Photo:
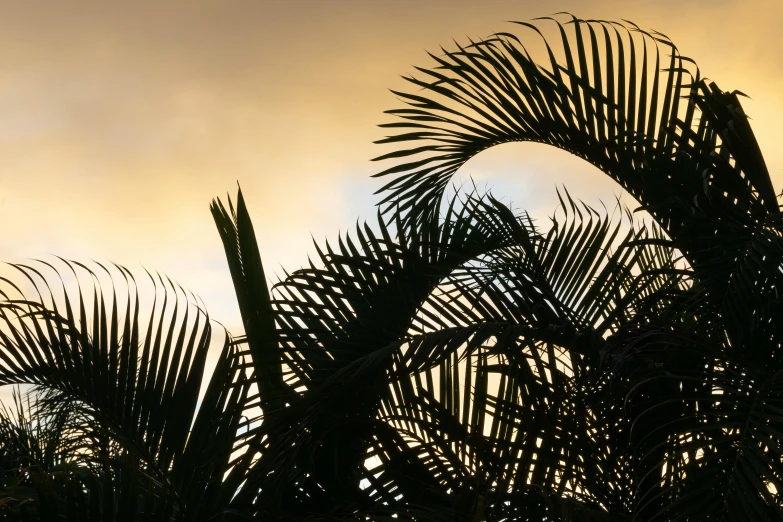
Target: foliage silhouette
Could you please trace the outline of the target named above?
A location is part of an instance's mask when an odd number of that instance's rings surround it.
[[[418,93],[396,93],[407,107],[388,111],[396,120],[381,126],[395,133],[379,141],[397,148],[377,159],[397,161],[378,174],[387,178],[376,226],[363,225],[316,249],[317,258],[268,288],[244,196],[210,206],[226,253],[244,324],[244,337],[225,337],[213,375],[204,374],[213,335],[206,312],[168,279],[148,273],[155,295],[150,313],[140,312],[139,286],[126,268],[75,263],[16,265],[26,286],[5,279],[0,307],[0,383],[36,383],[30,412],[22,399],[0,421],[3,514],[22,520],[562,520],[567,521],[781,520],[783,375],[779,289],[783,279],[783,222],[769,174],[736,92],[720,91],[664,35],[642,31],[630,22],[585,21],[570,17],[518,23],[525,36],[505,32],[433,57],[436,65],[409,79]],[[551,144],[589,161],[624,187],[653,218],[645,222],[626,210],[617,217],[577,202],[565,190],[548,229],[479,191],[444,195],[453,173],[480,151],[513,140]],[[543,37],[546,27],[555,29],[539,64],[522,43]],[[59,273],[94,280],[91,290],[69,288]]]

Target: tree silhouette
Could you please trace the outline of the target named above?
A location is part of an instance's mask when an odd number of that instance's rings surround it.
[[[23,520],[581,520],[783,520],[780,495],[783,380],[779,289],[783,279],[783,223],[768,171],[736,92],[720,91],[663,34],[641,31],[636,25],[569,17],[519,23],[520,35],[504,32],[432,57],[436,64],[409,78],[417,93],[395,93],[406,105],[391,112],[388,161],[377,224],[364,224],[317,249],[316,258],[269,289],[244,197],[210,206],[226,253],[244,325],[244,336],[226,336],[214,374],[204,375],[213,326],[192,297],[163,276],[148,274],[156,294],[150,312],[141,312],[137,280],[124,268],[76,263],[16,265],[29,291],[6,279],[0,308],[0,383],[36,383],[34,407],[21,405],[0,422],[4,490],[0,506],[6,516]],[[545,143],[579,156],[609,175],[637,200],[650,219],[636,219],[628,209],[617,218],[576,201],[565,191],[547,229],[486,192],[445,192],[455,172],[478,152],[512,140]],[[523,43],[556,31],[545,43],[545,59],[537,64]],[[94,280],[92,288],[69,289],[59,273]]]

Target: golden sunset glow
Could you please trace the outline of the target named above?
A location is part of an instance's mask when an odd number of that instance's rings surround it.
[[[778,134],[783,111],[782,5],[778,2],[703,1],[591,2],[483,1],[413,1],[263,0],[225,3],[201,2],[117,5],[31,2],[6,3],[0,22],[0,214],[3,224],[0,258],[13,262],[55,254],[72,259],[114,261],[137,271],[143,266],[164,272],[202,297],[211,315],[236,333],[242,329],[225,258],[207,205],[213,197],[233,194],[239,181],[245,194],[269,276],[302,266],[313,251],[312,239],[335,238],[359,218],[373,220],[382,180],[369,178],[382,167],[370,160],[384,151],[372,142],[386,135],[375,125],[388,120],[381,112],[402,105],[388,89],[410,89],[401,77],[431,64],[430,51],[512,28],[505,20],[525,20],[565,10],[584,18],[625,19],[665,34],[725,91],[737,89],[753,97],[744,101],[777,190],[783,186],[783,155]],[[563,152],[532,144],[509,144],[481,154],[462,169],[462,177],[494,188],[498,195],[543,217],[554,211],[556,185],[565,184],[574,196],[595,203],[599,195],[607,204],[621,189],[591,166]]]
[[[274,0],[123,2],[5,1],[0,14],[0,398],[0,520],[316,521],[713,520],[736,522],[783,519],[783,187],[783,0]]]

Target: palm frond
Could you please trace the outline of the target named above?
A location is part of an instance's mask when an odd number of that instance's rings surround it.
[[[695,517],[706,520],[783,520],[783,506],[780,499],[781,478],[780,417],[781,371],[748,367],[728,358],[724,349],[698,334],[661,324],[636,327],[615,341],[623,350],[621,367],[615,367],[613,383],[609,387],[609,402],[616,402],[617,394],[622,398],[630,425],[628,431],[630,447],[634,449],[637,488],[634,511],[640,520],[684,520]]]
[[[646,228],[619,234],[621,223],[588,208],[580,209],[566,192],[562,217],[546,234],[490,196],[454,196],[442,218],[411,236],[398,226],[398,240],[380,218],[377,233],[367,225],[340,239],[338,249],[318,247],[319,263],[293,273],[272,289],[286,383],[299,395],[281,416],[265,418],[257,430],[260,456],[238,498],[247,504],[256,497],[268,516],[286,507],[298,516],[317,505],[343,499],[329,508],[337,512],[349,505],[362,512],[396,504],[415,506],[426,500],[444,510],[456,509],[458,485],[483,471],[500,491],[512,492],[535,486],[537,491],[605,513],[608,506],[620,513],[627,504],[609,491],[616,458],[596,451],[595,425],[583,412],[584,375],[599,359],[603,342],[599,322],[608,331],[629,317],[615,307],[651,296],[651,279],[668,289],[672,254],[660,245],[639,244],[649,236]],[[544,454],[554,458],[552,467],[543,466]]]
[[[760,273],[754,247],[780,213],[765,163],[736,92],[725,92],[703,79],[691,60],[682,56],[668,38],[640,30],[636,25],[597,20],[587,21],[573,17],[565,24],[552,17],[536,23],[515,22],[543,38],[547,56],[537,63],[519,36],[504,32],[435,57],[435,67],[418,69],[422,76],[406,78],[423,93],[415,94],[395,92],[409,108],[386,111],[399,120],[381,126],[399,131],[378,142],[410,147],[375,158],[403,160],[376,175],[393,177],[381,190],[383,210],[413,229],[437,214],[448,181],[466,161],[487,148],[512,141],[531,141],[552,145],[585,159],[615,180],[649,211],[696,273],[703,310],[695,314],[723,313],[726,317],[725,332],[729,342],[748,357],[761,357],[752,346],[753,330],[761,324],[746,313],[750,300],[762,307],[756,287],[768,277]],[[553,23],[557,36],[544,38],[544,25]]]
[[[227,341],[205,397],[198,403],[212,334],[208,316],[198,307],[183,301],[184,292],[162,277],[150,277],[155,295],[144,332],[140,315],[139,287],[128,270],[117,266],[115,275],[99,264],[95,270],[76,262],[63,261],[64,268],[75,276],[76,290],[70,290],[53,265],[41,262],[39,266],[15,265],[36,298],[26,297],[19,285],[6,278],[0,310],[0,383],[33,384],[59,392],[62,402],[96,421],[104,431],[96,437],[79,436],[88,461],[105,458],[103,466],[93,467],[96,487],[92,498],[104,498],[98,509],[109,514],[128,508],[127,518],[140,511],[188,521],[206,504],[219,511],[231,498],[203,498],[204,491],[231,470],[244,399],[250,383],[236,377],[245,374],[237,347]],[[100,281],[101,272],[111,277],[112,292],[103,292]],[[92,290],[85,290],[78,276],[80,272],[93,280]],[[119,280],[128,285],[127,298],[119,298],[116,287]],[[65,474],[81,484],[74,491],[87,487],[76,470]],[[117,448],[114,454],[102,450],[109,441]],[[59,278],[59,292],[55,292],[49,280]],[[190,426],[199,426],[199,432],[191,437]],[[56,502],[45,508],[57,512]],[[88,301],[92,301],[91,313],[86,312]],[[146,502],[140,495],[147,490]],[[44,475],[53,472],[42,468]]]

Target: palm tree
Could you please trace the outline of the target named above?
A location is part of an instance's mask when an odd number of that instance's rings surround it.
[[[400,148],[379,158],[400,160],[379,174],[388,178],[376,227],[362,225],[333,244],[317,246],[317,258],[268,289],[249,214],[240,191],[235,206],[214,201],[211,208],[228,260],[245,328],[243,337],[225,336],[215,371],[207,381],[205,365],[213,328],[202,308],[166,278],[149,274],[157,295],[149,313],[141,313],[136,281],[127,269],[77,264],[17,266],[31,292],[8,280],[0,307],[0,383],[33,383],[51,392],[42,403],[44,426],[64,410],[81,451],[63,454],[71,468],[55,473],[15,463],[17,487],[6,489],[5,514],[30,519],[107,520],[782,520],[781,403],[783,389],[779,287],[783,279],[783,222],[770,177],[736,92],[725,92],[706,80],[665,36],[622,23],[570,19],[518,24],[534,38],[549,24],[557,36],[545,41],[546,61],[536,64],[516,34],[502,33],[433,58],[437,65],[410,79],[418,94],[396,93],[408,106],[391,111],[393,134],[380,141]],[[444,194],[455,171],[480,151],[511,140],[548,143],[587,160],[625,187],[651,219],[596,211],[564,193],[547,229],[485,192]],[[90,276],[95,282],[92,290],[51,284],[51,273]],[[110,276],[110,293],[99,285]]]

